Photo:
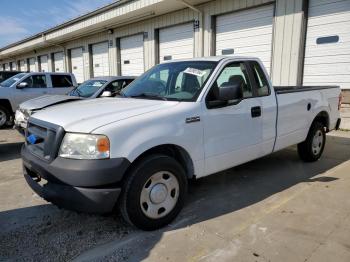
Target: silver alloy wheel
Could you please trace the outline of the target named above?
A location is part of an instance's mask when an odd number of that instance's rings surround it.
[[[313,138],[312,145],[312,151],[314,155],[318,155],[320,152],[322,148],[324,141],[323,135],[321,131],[319,130],[317,130],[317,131]]]
[[[1,109],[0,110],[0,127],[6,124],[7,120],[7,117],[6,112]]]
[[[179,194],[179,184],[178,180],[175,175],[170,172],[166,171],[161,171],[152,175],[145,184],[141,192],[140,198],[140,202],[141,208],[144,214],[148,217],[154,219],[158,219],[163,217],[170,213],[174,208],[178,200]]]

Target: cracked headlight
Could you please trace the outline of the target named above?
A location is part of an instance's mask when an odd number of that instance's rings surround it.
[[[106,159],[110,157],[110,145],[108,137],[102,135],[82,134],[70,133],[66,133],[61,145],[59,152],[59,156],[64,158],[77,159]]]
[[[24,122],[25,120],[25,116],[18,108],[15,113],[15,121],[18,122]]]

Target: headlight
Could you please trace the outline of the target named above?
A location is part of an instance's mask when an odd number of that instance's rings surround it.
[[[23,122],[25,119],[25,115],[18,109],[17,108],[15,115],[15,120],[18,122]]]
[[[108,137],[101,135],[79,134],[71,133],[67,133],[64,138],[61,145],[59,152],[59,156],[64,158],[79,159],[106,159],[110,157],[110,145]]]

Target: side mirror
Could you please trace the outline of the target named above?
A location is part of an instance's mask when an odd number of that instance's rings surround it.
[[[217,91],[216,96],[217,100],[225,102],[232,100],[237,100],[242,98],[242,91],[241,86],[242,82],[238,83],[236,83],[228,85],[224,85],[217,89]]]
[[[208,108],[217,108],[227,106],[229,101],[240,101],[243,97],[242,85],[244,84],[243,79],[243,78],[237,76],[232,79],[231,78],[229,82],[223,84],[219,87],[214,88],[213,91],[213,97],[214,99],[210,101],[207,101],[207,104]]]
[[[101,95],[101,97],[112,97],[112,92],[108,91],[104,91]]]
[[[28,87],[28,83],[26,82],[22,82],[17,85],[17,89],[22,89]]]

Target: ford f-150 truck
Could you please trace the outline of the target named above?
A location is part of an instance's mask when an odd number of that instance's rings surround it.
[[[26,130],[26,142],[21,151],[26,181],[37,194],[60,207],[82,212],[107,213],[118,207],[126,221],[144,230],[153,230],[168,224],[177,216],[184,204],[189,179],[198,179],[264,156],[296,144],[301,159],[308,162],[317,160],[321,157],[326,141],[326,132],[339,127],[340,88],[331,86],[317,87],[273,87],[263,66],[259,59],[244,57],[212,57],[168,62],[156,66],[138,78],[122,91],[119,98],[78,101],[70,104],[53,106],[32,116]]]

